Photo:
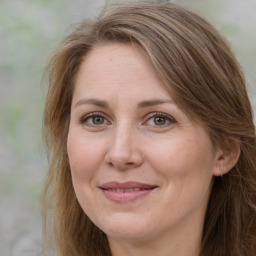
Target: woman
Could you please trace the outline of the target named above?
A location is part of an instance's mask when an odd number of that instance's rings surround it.
[[[179,256],[218,255],[256,255],[256,141],[251,106],[248,99],[243,75],[235,58],[224,39],[214,28],[196,14],[170,3],[162,4],[125,4],[105,10],[97,19],[83,22],[67,37],[49,65],[50,83],[45,110],[45,140],[50,153],[50,168],[42,199],[45,233],[45,247],[49,242],[49,222],[53,213],[55,242],[58,255],[175,255]]]

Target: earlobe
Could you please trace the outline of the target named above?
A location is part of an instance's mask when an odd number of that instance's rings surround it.
[[[236,164],[239,158],[240,154],[240,148],[239,143],[232,142],[234,143],[230,143],[223,149],[219,149],[216,156],[216,165],[213,171],[213,175],[216,176],[221,176],[229,172]]]

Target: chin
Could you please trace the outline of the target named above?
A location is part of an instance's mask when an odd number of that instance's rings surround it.
[[[125,240],[144,240],[148,237],[150,237],[150,227],[149,223],[145,223],[145,217],[144,220],[138,217],[127,216],[125,213],[124,216],[112,216],[114,217],[108,220],[107,221],[106,219],[104,223],[96,223],[96,224],[109,238]]]

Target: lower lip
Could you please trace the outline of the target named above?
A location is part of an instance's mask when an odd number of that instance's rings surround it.
[[[113,201],[118,202],[128,202],[135,201],[135,200],[146,196],[152,192],[155,188],[151,188],[153,189],[141,190],[137,191],[121,192],[114,191],[110,190],[106,190],[102,189],[103,192],[107,198]]]

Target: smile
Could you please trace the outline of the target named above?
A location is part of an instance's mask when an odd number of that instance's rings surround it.
[[[138,191],[145,190],[147,189],[135,188],[124,189],[120,188],[118,189],[112,188],[114,189],[109,188],[111,189],[106,189],[106,190],[118,192],[127,192]]]
[[[128,202],[135,201],[135,200],[146,196],[151,193],[151,192],[157,188],[157,186],[155,185],[144,184],[136,182],[130,182],[122,183],[114,182],[110,182],[104,184],[99,187],[107,198],[112,201],[117,202]]]

